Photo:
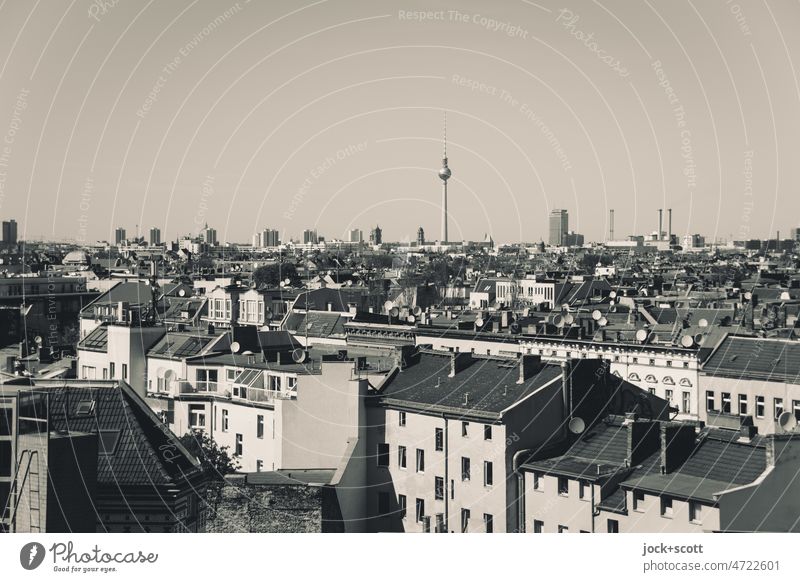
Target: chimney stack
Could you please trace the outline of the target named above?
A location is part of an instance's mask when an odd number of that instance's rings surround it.
[[[672,210],[670,207],[668,210],[668,241],[670,241],[671,243],[672,237]]]
[[[519,376],[516,384],[521,384],[530,379],[539,367],[541,362],[540,355],[522,354],[519,358]]]
[[[658,209],[658,216],[659,214],[658,223],[657,240],[661,240],[662,239],[662,235],[663,213],[663,209]]]
[[[694,450],[696,441],[696,435],[694,426],[678,423],[670,423],[664,422],[661,426],[661,470],[662,474],[668,474],[680,467]]]

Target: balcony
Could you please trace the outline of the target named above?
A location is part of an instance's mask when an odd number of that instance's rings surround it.
[[[199,394],[211,394],[226,395],[229,389],[227,384],[218,382],[208,381],[178,381],[178,394],[190,394],[194,393]]]

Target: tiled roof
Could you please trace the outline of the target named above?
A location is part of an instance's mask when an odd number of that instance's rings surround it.
[[[158,486],[172,484],[184,478],[198,477],[201,471],[199,465],[182,446],[174,435],[154,414],[147,405],[127,384],[114,382],[96,383],[89,381],[72,381],[65,386],[54,385],[44,389],[49,399],[50,431],[73,431],[98,434],[103,437],[98,440],[98,484],[116,487],[129,485],[142,486]],[[80,408],[90,408],[91,412],[80,414]],[[104,450],[104,445],[113,446],[113,450]]]
[[[800,382],[800,341],[766,338],[756,338],[740,336],[728,336],[719,345],[703,366],[703,371],[709,375],[716,375],[751,378],[794,383]]]
[[[205,350],[212,341],[217,339],[216,336],[203,335],[181,332],[167,332],[148,352],[148,356],[168,359],[181,360],[195,356]]]
[[[312,312],[308,313],[291,313],[287,318],[285,324],[285,328],[298,334],[302,335],[306,333],[306,326],[308,329],[308,335],[316,337],[326,337],[334,335],[344,335],[345,331],[344,326],[346,319],[336,313],[318,312]]]
[[[382,387],[377,402],[394,406],[409,406],[429,411],[446,411],[459,413],[464,416],[478,415],[499,420],[501,411],[513,406],[539,389],[561,376],[561,368],[554,365],[544,365],[532,373],[531,377],[522,384],[517,384],[519,373],[518,365],[512,360],[505,360],[469,358],[469,354],[460,354],[465,357],[464,367],[450,378],[450,355],[422,354],[412,359],[411,365],[389,378]]]

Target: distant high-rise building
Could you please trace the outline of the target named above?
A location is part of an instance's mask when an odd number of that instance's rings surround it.
[[[378,245],[382,244],[382,230],[377,224],[376,227],[371,230],[369,239],[371,244]]]
[[[312,229],[306,229],[303,234],[303,240],[304,244],[318,244],[318,238],[317,231]]]
[[[417,235],[417,245],[422,247],[425,243],[425,234],[424,230],[421,226],[418,228]]]
[[[549,237],[548,241],[551,246],[560,246],[564,244],[564,238],[568,231],[568,214],[567,210],[561,209],[555,209],[550,212],[549,217]]]
[[[150,230],[149,239],[149,243],[151,246],[160,245],[161,243],[161,233],[160,229],[156,227],[152,227]]]
[[[359,229],[353,229],[349,231],[349,242],[354,243],[359,243],[363,241],[363,232]]]
[[[216,229],[210,227],[206,224],[204,231],[205,233],[205,241],[207,245],[213,246],[217,246],[217,233]]]
[[[793,241],[800,241],[800,227],[797,227],[790,229],[790,236]]]
[[[122,227],[118,227],[115,232],[115,244],[119,245],[120,244],[127,240],[126,230]]]
[[[275,229],[267,229],[262,233],[263,239],[263,247],[278,247],[281,243],[280,238],[279,231]]]
[[[2,226],[2,241],[7,244],[16,244],[18,239],[17,230],[17,223],[13,218],[7,221],[3,221]]]
[[[579,247],[584,245],[584,235],[573,232],[569,232],[564,235],[563,240],[563,246],[572,247]]]

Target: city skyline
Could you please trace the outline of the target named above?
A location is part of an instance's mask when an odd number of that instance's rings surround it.
[[[568,208],[575,231],[601,241],[608,231],[608,210],[614,207],[617,237],[649,231],[656,208],[674,208],[676,235],[703,233],[709,240],[763,238],[792,229],[800,181],[789,162],[800,149],[797,88],[791,65],[792,38],[758,33],[797,18],[800,7],[783,5],[745,15],[746,31],[731,11],[696,7],[702,19],[684,27],[684,9],[665,3],[638,6],[589,4],[568,10],[551,3],[486,7],[470,2],[457,10],[436,1],[423,7],[434,16],[378,2],[366,10],[353,2],[298,8],[288,3],[239,3],[226,10],[205,1],[192,6],[155,5],[140,13],[132,6],[116,5],[96,19],[74,12],[27,32],[5,72],[0,101],[9,107],[0,129],[13,142],[2,156],[2,216],[15,216],[23,227],[19,237],[44,236],[92,241],[109,239],[120,222],[159,227],[165,235],[196,231],[212,215],[221,240],[247,240],[264,224],[295,237],[306,227],[341,236],[353,227],[385,222],[389,239],[400,238],[422,226],[429,233],[439,232],[440,186],[436,177],[443,112],[449,114],[449,155],[459,170],[449,184],[449,226],[453,239],[481,239],[485,232],[506,243],[547,238],[547,214],[554,208]],[[4,25],[21,28],[27,15],[26,6],[6,6]],[[322,62],[303,56],[329,47],[331,52]],[[614,67],[597,58],[597,49],[616,58]],[[284,33],[271,36],[279,20]]]

